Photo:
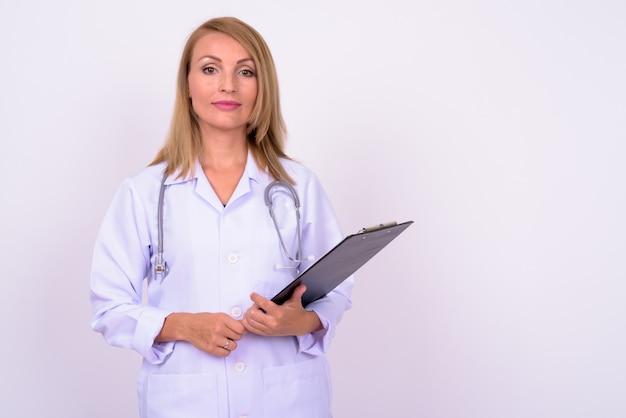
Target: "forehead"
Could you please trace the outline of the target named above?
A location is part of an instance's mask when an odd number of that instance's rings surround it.
[[[233,59],[236,61],[247,58],[252,59],[251,55],[244,46],[232,37],[226,34],[219,32],[209,32],[198,39],[193,49],[191,58],[193,62],[206,56],[210,56],[224,60]]]

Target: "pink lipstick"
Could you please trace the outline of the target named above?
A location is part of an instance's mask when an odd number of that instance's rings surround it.
[[[240,105],[240,103],[233,101],[216,101],[218,102],[213,102],[213,105],[217,107],[218,109],[227,111],[229,110],[233,110],[237,109]]]

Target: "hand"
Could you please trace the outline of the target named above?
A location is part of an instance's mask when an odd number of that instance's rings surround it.
[[[221,357],[226,357],[237,348],[237,343],[247,331],[240,321],[236,320],[224,313],[172,313],[166,319],[160,333],[154,341],[161,342],[178,340],[187,341],[197,348],[210,354]]]
[[[251,296],[251,300],[255,303],[245,312],[242,323],[246,330],[252,333],[265,336],[285,336],[304,335],[313,332],[322,328],[321,322],[317,314],[312,311],[308,311],[303,308],[301,298],[306,290],[306,285],[300,285],[294,291],[290,299],[282,305],[278,305],[254,292]]]

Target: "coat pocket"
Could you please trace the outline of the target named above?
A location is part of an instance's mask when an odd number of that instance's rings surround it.
[[[318,357],[311,360],[280,367],[263,370],[263,399],[264,417],[316,418],[331,418],[330,406],[331,400],[331,388],[327,360],[323,357]]]
[[[181,418],[220,417],[216,375],[209,373],[201,374],[182,374],[178,375],[154,374],[149,377],[146,395],[147,418]]]

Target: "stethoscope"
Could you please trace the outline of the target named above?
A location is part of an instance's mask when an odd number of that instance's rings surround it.
[[[310,261],[314,259],[312,255],[304,258],[298,258],[302,255],[301,232],[300,207],[300,200],[294,187],[288,181],[272,181],[265,189],[264,194],[264,199],[275,228],[283,252],[288,259],[295,264],[289,265],[276,264],[276,269],[284,269],[297,268],[300,263],[304,261]],[[291,256],[286,247],[274,214],[272,196],[273,189],[279,187],[287,190],[291,196],[294,203],[296,217],[297,235],[297,242],[298,252],[296,256]],[[154,264],[154,272],[156,277],[162,280],[168,275],[169,269],[163,255],[163,216],[164,196],[166,187],[165,182],[168,174],[164,174],[161,184],[159,194],[157,215],[158,219],[157,232],[157,240],[158,244],[157,253]]]
[[[301,234],[300,201],[295,188],[289,183],[285,181],[278,181],[278,180],[271,183],[265,188],[264,199],[279,239],[280,245],[285,255],[294,265],[275,264],[276,269],[286,269],[297,268],[299,264],[305,261],[310,261],[314,260],[314,256],[310,255],[303,258],[297,257],[302,255]],[[272,189],[276,187],[281,187],[288,190],[291,195],[294,204],[296,217],[297,239],[297,243],[298,251],[296,256],[292,257],[289,253],[285,245],[273,211]]]

